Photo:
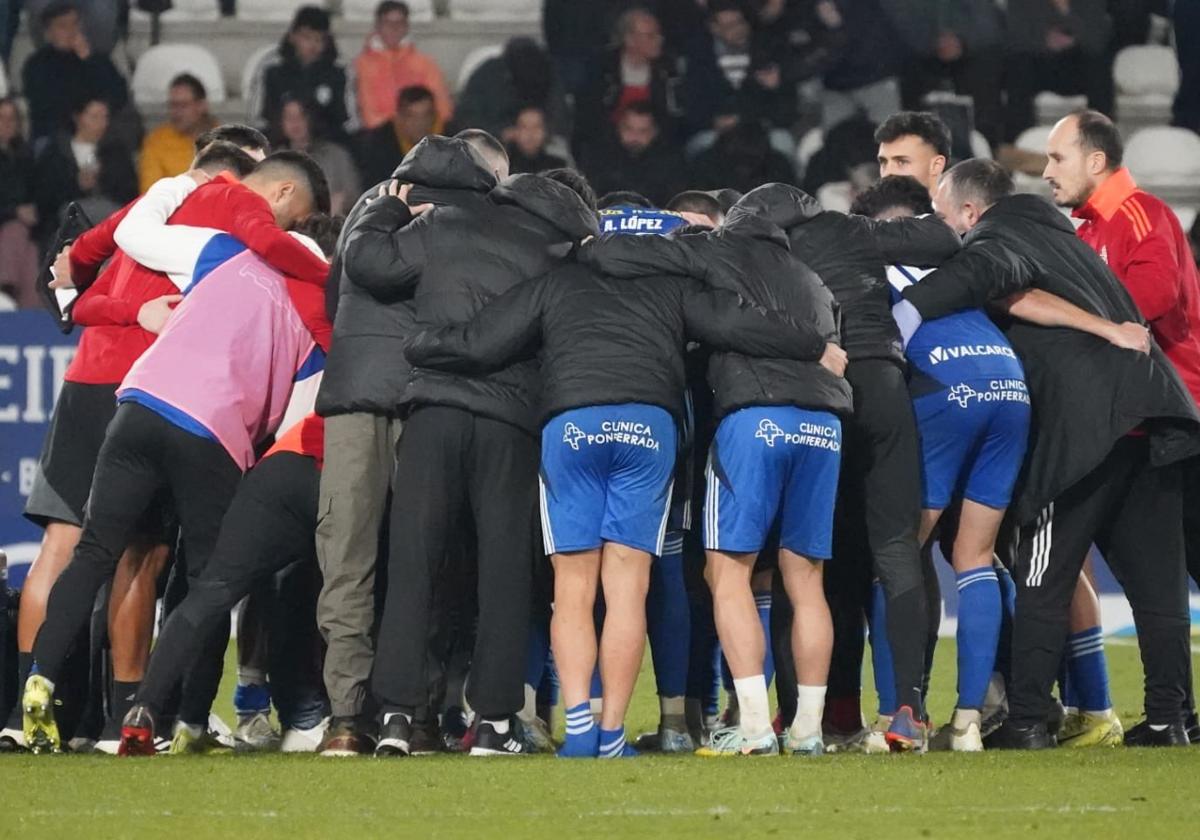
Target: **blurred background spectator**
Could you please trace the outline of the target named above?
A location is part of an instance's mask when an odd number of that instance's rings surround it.
[[[93,222],[100,220],[138,195],[137,177],[130,150],[110,134],[110,108],[104,99],[84,96],[71,111],[71,129],[59,132],[38,154],[35,165],[35,194],[43,246],[56,232],[64,207],[75,200]]]
[[[689,186],[705,189],[730,188],[743,193],[763,184],[774,182],[793,184],[796,180],[794,168],[789,158],[772,148],[767,130],[762,124],[754,121],[743,121],[718,136],[714,145],[696,159]]]
[[[454,123],[461,128],[481,128],[499,137],[506,128],[513,125],[519,112],[529,106],[540,109],[546,122],[546,128],[552,135],[570,137],[570,116],[565,96],[547,52],[531,38],[517,37],[507,42],[501,55],[485,61],[471,74],[458,98]]]
[[[548,136],[545,115],[541,109],[535,106],[522,108],[511,127],[505,130],[504,135],[510,162],[510,174],[535,173],[567,166],[568,160],[546,151]]]
[[[376,128],[361,135],[358,146],[358,159],[364,183],[369,186],[389,178],[404,156],[422,139],[430,134],[440,133],[442,126],[436,109],[434,96],[427,87],[414,86],[402,89],[397,96],[397,110],[389,120]]]
[[[617,119],[615,130],[609,127],[604,133],[604,139],[585,148],[580,166],[598,195],[619,191],[632,191],[642,194],[659,206],[663,206],[673,196],[687,188],[687,173],[683,157],[678,147],[662,136],[656,111],[649,101],[639,100],[625,105]]]
[[[33,156],[25,137],[19,108],[13,98],[2,98],[0,102],[0,289],[12,296],[20,307],[31,307],[39,305],[35,285],[38,268],[38,252],[33,237],[38,218],[33,192],[34,181]]]
[[[28,102],[31,137],[35,143],[69,126],[72,106],[86,97],[95,97],[104,101],[112,112],[120,111],[130,100],[126,81],[106,54],[93,50],[81,27],[80,16],[75,7],[65,3],[56,3],[46,7],[38,19],[45,42],[27,59],[22,72],[23,92]]]
[[[180,174],[188,170],[195,155],[195,142],[199,135],[215,127],[216,123],[209,111],[206,89],[200,80],[188,73],[177,75],[170,83],[167,100],[168,121],[148,133],[142,145],[138,169],[140,190],[144,192],[158,179]]]
[[[420,51],[409,41],[410,11],[407,3],[385,0],[375,8],[375,27],[354,64],[362,127],[367,130],[375,129],[393,117],[396,112],[397,94],[407,87],[423,87],[433,94],[440,122],[447,125],[453,114],[453,107],[445,80],[435,61]]]
[[[129,9],[129,0],[73,0],[72,4],[79,12],[81,29],[93,51],[109,56],[120,40],[124,37]],[[12,5],[24,9],[30,20],[36,20],[51,6],[62,4],[63,0],[9,0]],[[35,46],[42,46],[41,33],[35,30],[32,34]]]
[[[320,121],[319,112],[310,101],[291,95],[284,97],[277,122],[271,129],[271,139],[274,149],[285,148],[306,153],[313,157],[325,172],[329,183],[331,203],[330,216],[343,215],[359,197],[361,186],[356,164],[345,147],[327,137],[325,127]]]
[[[303,98],[313,103],[323,123],[334,136],[343,137],[357,128],[357,109],[354,103],[354,87],[348,84],[346,70],[339,60],[336,43],[332,36],[330,16],[325,9],[314,6],[304,6],[298,9],[276,53],[268,57],[259,67],[260,78],[249,104],[250,115],[267,127],[277,122],[284,98],[289,96]]]

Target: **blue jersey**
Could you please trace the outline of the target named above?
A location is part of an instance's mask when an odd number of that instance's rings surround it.
[[[600,234],[621,233],[639,235],[664,235],[687,224],[686,220],[676,212],[664,210],[626,206],[617,206],[599,210]]]
[[[1011,389],[1024,391],[1024,373],[1020,362],[1007,339],[982,310],[971,309],[921,323],[905,344],[905,355],[913,369],[913,378],[922,380],[922,391],[949,389],[963,383],[991,380],[1021,383],[1020,388]],[[893,304],[900,300],[902,289],[919,281],[930,272],[902,266],[890,266],[888,272]]]

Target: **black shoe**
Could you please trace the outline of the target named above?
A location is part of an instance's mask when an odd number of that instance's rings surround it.
[[[411,755],[412,726],[407,716],[400,713],[387,713],[385,718],[375,750],[375,756],[380,757],[390,757],[407,756]]]
[[[521,741],[513,723],[510,723],[508,732],[502,734],[497,732],[492,722],[482,720],[478,725],[470,754],[472,756],[529,755],[529,751],[525,744]]]
[[[464,745],[464,740],[469,731],[469,726],[465,712],[461,708],[451,707],[442,715],[441,728],[441,737],[445,751],[459,753],[469,751]]]
[[[1200,717],[1198,717],[1197,712],[1193,710],[1185,717],[1184,726],[1190,743],[1194,745],[1200,744]]]
[[[0,730],[0,753],[16,753],[25,751],[23,734],[19,728]]]
[[[441,737],[440,728],[436,720],[430,720],[418,721],[414,720],[411,726],[411,736],[409,740],[409,755],[416,756],[432,755],[440,752],[444,749]]]
[[[1006,722],[984,740],[985,749],[1006,750],[1038,750],[1056,747],[1056,740],[1048,731],[1044,722],[1027,726],[1019,726],[1010,721]]]
[[[1129,747],[1163,747],[1188,746],[1190,742],[1187,731],[1182,721],[1176,722],[1166,726],[1160,730],[1152,729],[1147,720],[1140,722],[1125,733],[1124,744]]]

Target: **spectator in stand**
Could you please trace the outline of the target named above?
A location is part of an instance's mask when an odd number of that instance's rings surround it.
[[[443,74],[433,59],[418,50],[408,39],[410,29],[408,4],[395,0],[383,0],[375,10],[375,25],[354,65],[361,121],[364,130],[375,129],[389,121],[396,114],[397,94],[405,88],[421,86],[433,94],[440,123],[446,125],[453,115],[453,104]]]
[[[1012,140],[1035,122],[1034,98],[1042,90],[1065,95],[1087,94],[1089,108],[1106,113],[1113,113],[1114,91],[1109,43],[1112,30],[1106,0],[1008,0],[1008,51],[1006,59],[1007,106],[1005,113],[1005,139]]]
[[[248,106],[251,119],[269,127],[277,123],[284,98],[289,96],[305,98],[315,104],[321,119],[333,136],[343,137],[357,129],[357,107],[354,100],[354,87],[348,83],[346,70],[339,60],[336,43],[331,33],[330,15],[325,9],[315,6],[302,6],[296,12],[291,24],[278,49],[264,60],[251,87]]]
[[[143,142],[139,164],[139,188],[143,193],[159,179],[181,174],[189,170],[195,154],[195,141],[202,134],[215,127],[216,122],[209,112],[206,89],[201,81],[190,73],[177,75],[171,82],[168,91],[168,121],[149,133]]]
[[[1172,13],[1177,53],[1181,71],[1179,87],[1173,109],[1173,123],[1200,133],[1200,3],[1175,1]]]
[[[604,133],[612,139],[586,150],[580,165],[598,196],[620,190],[634,191],[646,196],[657,206],[663,206],[672,197],[687,187],[685,163],[679,151],[662,136],[654,108],[648,101],[635,101],[623,107],[615,128]]]
[[[359,166],[366,184],[375,184],[388,179],[405,155],[427,135],[441,133],[443,127],[437,112],[433,93],[428,88],[415,86],[402,89],[397,96],[397,110],[389,120],[375,129],[361,134],[359,138],[358,151]]]
[[[688,133],[693,135],[688,144],[688,153],[694,155],[711,146],[718,135],[742,120],[762,122],[769,126],[772,144],[784,154],[794,154],[795,142],[789,130],[797,118],[798,100],[795,79],[791,77],[784,46],[753,30],[746,6],[739,0],[708,0],[708,37],[702,40],[692,52],[683,86],[683,100]]]
[[[909,52],[901,78],[903,106],[910,110],[922,110],[924,96],[933,90],[946,89],[974,98],[975,124],[995,149],[1002,137],[1003,20],[995,0],[878,0]]]
[[[72,106],[86,97],[101,99],[113,113],[120,111],[130,100],[126,82],[107,55],[93,51],[80,26],[80,16],[75,7],[66,3],[55,3],[45,9],[40,18],[45,43],[27,59],[22,72],[24,94],[28,102],[32,141],[36,142],[51,137],[63,129],[69,129]]]
[[[345,147],[327,138],[312,103],[297,97],[284,98],[277,125],[272,130],[274,146],[307,153],[319,164],[329,182],[331,215],[335,216],[344,215],[358,198],[361,191],[361,183],[355,162]]]
[[[59,224],[62,209],[70,202],[78,201],[89,218],[95,221],[106,217],[136,197],[138,193],[137,176],[130,153],[120,142],[109,137],[110,111],[105,99],[85,97],[71,110],[73,130],[60,133],[39,152],[35,163],[34,186],[43,246],[52,238]]]
[[[0,255],[0,289],[12,295],[21,308],[39,306],[35,285],[38,272],[38,253],[32,234],[39,218],[33,197],[33,158],[24,136],[20,111],[14,99],[4,97],[0,102]]]
[[[663,54],[663,38],[658,20],[646,8],[637,7],[623,13],[616,24],[617,46],[590,63],[591,74],[576,99],[575,143],[577,147],[604,136],[629,106],[635,103],[647,103],[655,118],[658,132],[669,141],[676,140],[677,123],[681,115],[678,90],[682,80],[678,64]]]
[[[714,145],[696,159],[693,168],[692,182],[702,189],[727,188],[745,192],[767,183],[796,184],[796,174],[790,159],[772,148],[767,129],[761,124],[750,120],[741,122],[718,137]]]
[[[82,31],[94,52],[109,56],[120,40],[127,34],[129,0],[73,0],[79,13]],[[23,8],[29,21],[36,21],[46,9],[63,0],[10,0],[18,9]],[[35,47],[41,47],[44,40],[41,33],[35,30],[30,32]]]
[[[504,132],[510,167],[510,174],[538,173],[553,169],[563,168],[569,165],[565,159],[549,153],[545,148],[548,136],[544,111],[535,106],[528,106],[519,112],[513,125]]]
[[[498,137],[513,124],[522,109],[532,106],[542,111],[550,134],[570,137],[570,116],[565,96],[547,52],[531,38],[517,36],[506,44],[502,55],[485,61],[471,74],[458,98],[455,122],[459,127],[482,129]]]

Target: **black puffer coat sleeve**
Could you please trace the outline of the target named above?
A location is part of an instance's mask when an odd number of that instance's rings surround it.
[[[780,358],[810,361],[821,359],[828,339],[812,325],[797,322],[787,315],[754,304],[732,290],[708,288],[692,280],[684,290],[684,313],[686,330],[691,337],[713,350],[766,358]]]
[[[488,303],[470,321],[420,333],[405,348],[405,357],[415,366],[468,375],[479,375],[501,370],[516,362],[533,357],[540,343],[541,310],[545,277],[520,284]]]
[[[347,238],[343,265],[349,280],[382,302],[392,302],[412,296],[426,258],[423,234],[425,223],[422,217],[415,219],[405,203],[394,197],[386,196],[374,200],[364,211]]]
[[[868,232],[887,262],[920,267],[938,266],[952,257],[961,249],[962,244],[957,234],[939,218],[932,216],[881,221],[859,216],[850,216],[854,221]]]
[[[915,306],[924,320],[931,320],[965,309],[985,307],[990,301],[1006,297],[1032,286],[1036,271],[1029,261],[1011,250],[995,238],[980,238],[921,281],[905,289],[903,297]]]

